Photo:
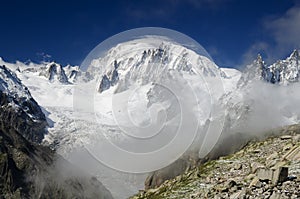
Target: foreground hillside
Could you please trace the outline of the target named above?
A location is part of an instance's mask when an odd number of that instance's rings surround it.
[[[269,198],[273,199],[280,198],[300,198],[300,125],[293,125],[271,132],[272,136],[262,141],[253,141],[249,143],[241,150],[231,155],[219,158],[219,159],[210,161],[195,169],[187,172],[182,175],[178,176],[174,179],[164,182],[161,186],[156,189],[151,189],[146,191],[142,191],[137,195],[131,198],[137,199],[146,198]]]

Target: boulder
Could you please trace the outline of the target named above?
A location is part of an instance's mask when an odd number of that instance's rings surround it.
[[[258,169],[263,168],[265,168],[263,167],[265,166],[260,163],[256,162],[252,162],[250,166],[251,166],[251,169],[252,173],[255,173]]]
[[[283,159],[290,161],[300,161],[300,146],[295,146],[287,152],[283,157]]]
[[[259,180],[264,181],[270,181],[275,185],[281,182],[283,182],[287,179],[288,175],[288,167],[279,167],[276,169],[272,169],[262,168],[258,169],[257,174]]]

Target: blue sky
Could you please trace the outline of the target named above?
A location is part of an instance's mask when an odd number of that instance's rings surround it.
[[[82,1],[35,1],[11,0],[1,2],[1,12],[0,23],[1,27],[0,40],[0,55],[5,61],[25,60],[41,61],[44,54],[52,55],[50,59],[65,64],[69,63],[79,65],[90,51],[102,41],[115,34],[129,29],[143,27],[160,27],[172,29],[184,33],[199,42],[210,54],[219,66],[237,67],[249,62],[257,53],[261,53],[270,62],[285,57],[294,49],[300,47],[300,4],[292,0],[167,0],[153,0],[145,1],[141,0],[123,1],[92,1],[88,0]]]

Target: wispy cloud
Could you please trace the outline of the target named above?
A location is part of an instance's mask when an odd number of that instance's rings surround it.
[[[295,6],[287,11],[283,16],[278,18],[266,20],[265,24],[264,25],[266,29],[273,37],[276,43],[277,47],[279,47],[281,51],[291,50],[291,48],[299,48],[300,40],[300,6]]]
[[[251,63],[258,55],[259,54],[263,54],[265,56],[269,56],[267,58],[269,57],[270,51],[273,49],[271,49],[269,44],[265,42],[259,41],[261,42],[256,42],[250,46],[250,47],[244,54],[242,58],[243,61],[242,61],[241,65],[244,66]],[[267,57],[263,57],[265,58]],[[271,61],[273,61],[272,59]]]
[[[273,62],[279,59],[285,58],[288,54],[292,52],[293,49],[300,48],[300,5],[296,5],[285,12],[282,16],[273,17],[275,16],[270,16],[264,19],[262,25],[263,34],[264,34],[272,39],[268,42],[264,41],[258,41],[251,46],[244,55],[244,63],[249,63],[250,60],[256,57],[258,53],[262,53],[266,56],[267,62]]]
[[[36,55],[38,59],[38,60],[43,61],[47,61],[51,60],[52,56],[44,52],[37,52]]]

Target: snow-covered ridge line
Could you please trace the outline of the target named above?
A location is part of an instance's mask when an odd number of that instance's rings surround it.
[[[226,74],[208,57],[199,54],[179,44],[158,37],[147,37],[145,38],[137,39],[122,43],[117,45],[111,49],[101,58],[93,60],[88,70],[88,72],[94,76],[100,75],[100,79],[98,91],[101,93],[111,87],[115,86],[115,92],[119,92],[127,89],[129,80],[139,84],[144,85],[158,78],[160,78],[171,71],[176,71],[183,74],[184,73],[192,75],[219,76],[226,77]]]
[[[258,55],[257,59],[251,64],[246,67],[253,73],[252,77],[254,78],[255,77],[274,84],[281,84],[286,85],[290,83],[298,82],[299,81],[300,73],[300,57],[299,52],[298,50],[294,50],[290,55],[290,56],[285,59],[276,61],[275,63],[268,65],[265,62],[261,56],[262,55]]]
[[[64,84],[73,83],[75,82],[77,77],[80,72],[79,66],[73,66],[69,65],[63,66],[62,65],[55,62],[50,62],[32,63],[34,62],[25,63],[18,61],[14,63],[10,63],[5,61],[0,57],[0,65],[4,65],[11,70],[17,73],[33,73],[36,75],[47,78],[50,82],[59,82]]]
[[[10,96],[12,96],[16,98],[23,98],[27,100],[29,100],[31,97],[30,93],[27,88],[27,87],[24,86],[18,78],[15,73],[14,73],[10,70],[4,65],[0,65],[0,91]]]

